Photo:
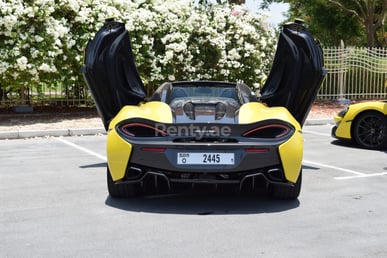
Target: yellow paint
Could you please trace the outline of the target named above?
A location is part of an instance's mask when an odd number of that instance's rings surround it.
[[[132,151],[132,145],[119,136],[115,128],[116,124],[124,120],[131,118],[143,118],[159,122],[168,123],[172,123],[172,113],[170,107],[166,103],[154,101],[154,102],[141,103],[139,106],[124,106],[112,121],[110,122],[107,137],[107,142],[106,149],[109,169],[114,182],[115,181],[122,179],[125,175],[126,168]]]
[[[240,109],[239,114],[239,123],[242,124],[249,123],[266,120],[271,119],[276,119],[284,121],[289,122],[296,128],[296,131],[302,129],[297,121],[290,113],[286,108],[282,107],[268,107],[262,103],[254,102],[248,102],[250,103],[243,104]]]
[[[286,142],[279,146],[279,152],[286,179],[291,182],[296,183],[301,170],[303,154],[303,139],[302,134],[298,129],[293,136]]]
[[[337,126],[336,135],[337,137],[347,139],[351,139],[351,128],[353,121],[354,120],[356,116],[365,111],[369,111],[372,110],[380,112],[386,115],[387,115],[387,103],[385,102],[361,102],[363,103],[359,103],[351,105],[350,105],[346,114],[344,118],[337,116],[334,117]]]
[[[117,132],[113,129],[108,131],[106,148],[107,154],[108,165],[113,181],[121,180],[125,175],[127,164],[132,151],[132,147],[130,143],[129,143],[119,136]]]
[[[171,110],[168,104],[162,102],[156,101],[151,101],[153,102],[142,103],[138,106],[124,106],[116,116],[110,123],[109,128],[110,129],[114,128],[116,124],[126,119],[133,118],[142,118],[164,123],[172,123],[173,118]]]
[[[297,121],[290,113],[286,108],[282,107],[267,107],[265,104],[254,102],[244,104],[240,109],[239,116],[239,123],[249,123],[271,119],[277,119],[282,121],[289,122],[294,126],[295,132],[293,136],[286,142],[279,146],[279,153],[284,171],[285,177],[288,181],[295,183],[297,181],[301,168],[302,164],[303,150],[303,139],[301,131],[301,127]]]

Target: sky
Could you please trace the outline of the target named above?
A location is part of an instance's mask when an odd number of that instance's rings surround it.
[[[290,5],[286,4],[272,4],[269,6],[269,10],[260,10],[259,8],[260,4],[261,6],[262,0],[246,0],[246,5],[247,9],[251,10],[251,11],[260,13],[260,14],[264,13],[268,15],[267,19],[269,23],[275,26],[279,24],[285,20],[285,16],[283,14],[288,11]],[[216,3],[216,0],[208,0],[211,2]],[[196,3],[200,0],[195,0]]]
[[[269,6],[269,10],[260,10],[259,7],[262,1],[263,0],[246,0],[246,7],[250,10],[254,12],[258,12],[261,13],[265,12],[268,16],[268,20],[269,24],[271,24],[275,26],[285,20],[285,15],[284,17],[283,13],[288,11],[289,6],[290,5],[281,3],[279,4],[276,3]],[[217,1],[215,0],[209,0],[215,3]]]
[[[265,12],[269,15],[268,20],[270,24],[277,25],[283,21],[285,20],[285,15],[284,17],[283,13],[288,11],[289,6],[288,4],[284,4],[280,3],[282,4],[272,4],[269,6],[269,10],[265,10]],[[260,0],[246,0],[246,7],[251,10],[255,12],[257,11],[260,13],[263,11],[259,9],[259,7],[262,1]]]

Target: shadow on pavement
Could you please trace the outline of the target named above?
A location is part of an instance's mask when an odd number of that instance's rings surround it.
[[[123,199],[115,199],[108,196],[105,202],[106,205],[119,209],[128,211],[154,213],[173,214],[200,215],[214,215],[237,214],[275,213],[293,209],[299,207],[300,203],[298,200],[286,201],[275,200],[265,196],[256,195],[256,196],[244,194],[231,194],[226,193],[222,194],[208,193],[185,193],[179,194],[156,195],[143,197]]]
[[[107,163],[105,162],[101,162],[103,163],[99,163],[87,165],[78,166],[83,169],[88,168],[92,168],[105,167],[105,168],[107,167]]]
[[[383,152],[387,154],[387,150],[375,150],[363,148],[358,145],[352,141],[350,140],[334,140],[330,142],[332,145],[339,146],[347,148],[351,148],[355,149],[371,151]]]

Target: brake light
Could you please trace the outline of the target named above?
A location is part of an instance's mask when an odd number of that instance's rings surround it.
[[[120,126],[119,128],[121,132],[131,137],[155,137],[168,136],[168,133],[162,130],[150,125],[142,123],[128,123],[130,124],[125,124]]]
[[[290,132],[290,128],[282,124],[269,124],[252,129],[242,134],[244,137],[255,138],[280,138],[285,136]]]
[[[265,153],[269,152],[269,148],[249,148],[245,149],[246,153]]]

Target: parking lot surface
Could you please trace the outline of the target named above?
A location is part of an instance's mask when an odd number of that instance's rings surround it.
[[[263,196],[250,196],[234,194],[189,194],[154,196],[120,200],[109,199],[106,187],[106,169],[105,136],[56,137],[0,141],[0,257],[306,257],[387,257],[387,171],[386,152],[360,149],[350,144],[336,141],[330,135],[331,125],[304,126],[304,140],[303,185],[300,197],[295,201],[276,201]]]

